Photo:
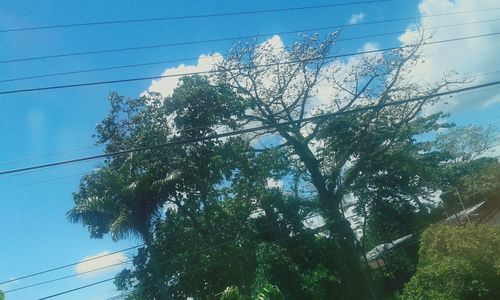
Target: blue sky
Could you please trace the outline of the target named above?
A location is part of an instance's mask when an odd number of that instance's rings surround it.
[[[73,28],[0,33],[0,61],[6,60],[66,53],[189,41],[296,30],[357,22],[372,21],[453,11],[468,10],[496,6],[494,0],[466,1],[429,0],[419,1],[396,0],[381,3],[253,15],[96,26]],[[91,240],[84,227],[67,222],[65,212],[72,207],[72,197],[82,173],[99,166],[98,160],[32,172],[0,176],[0,281],[80,260],[86,257],[135,245],[137,240],[112,242],[108,236],[101,240]],[[108,107],[107,96],[111,90],[134,98],[150,87],[151,81],[135,82],[5,95],[0,95],[2,106],[0,113],[0,170],[8,169],[100,153],[100,148],[93,148],[95,125],[107,115]],[[95,1],[0,1],[0,29],[107,20],[202,14],[324,4],[343,1]],[[99,54],[1,64],[0,80],[58,72],[195,57],[214,52],[225,53],[233,43],[229,41],[117,53]],[[420,71],[441,74],[443,68],[455,67],[458,71],[474,73],[496,71],[500,63],[497,56],[500,39],[496,38],[441,46],[429,50],[429,64]],[[178,70],[178,63],[9,82],[0,82],[0,91],[63,84],[161,75],[166,69]],[[500,107],[498,89],[466,95],[461,105],[450,104],[439,107],[453,113],[451,119],[458,124],[500,125]],[[111,277],[115,273],[109,272],[92,277],[79,277],[7,294],[7,299],[33,299]],[[343,29],[342,36],[346,37],[405,30],[413,21],[402,21]],[[353,52],[370,43],[380,48],[401,45],[398,34],[386,37],[352,41],[339,44],[339,52]],[[436,33],[437,39],[500,31],[499,22],[460,27]],[[115,295],[112,282],[63,296],[56,299],[103,299]],[[500,10],[464,16],[443,17],[428,23],[438,26],[476,20],[500,18]],[[77,272],[75,267],[0,287],[6,290]],[[281,35],[284,44],[294,41],[295,35]],[[500,75],[480,77],[483,82],[497,80]],[[186,61],[186,65],[196,65],[197,61]],[[456,96],[448,102],[463,99]]]

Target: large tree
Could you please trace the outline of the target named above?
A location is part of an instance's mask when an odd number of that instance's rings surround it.
[[[354,246],[354,235],[342,209],[342,201],[365,167],[371,163],[378,155],[392,151],[398,144],[399,135],[384,134],[384,130],[396,132],[420,116],[423,107],[436,100],[434,94],[448,87],[453,82],[445,77],[442,81],[434,82],[412,79],[412,67],[422,59],[420,45],[423,40],[415,41],[415,46],[396,50],[388,53],[362,56],[344,65],[336,60],[335,48],[336,34],[320,39],[316,35],[303,37],[289,46],[277,45],[267,42],[260,45],[244,43],[234,46],[218,69],[219,80],[232,87],[234,91],[250,105],[245,112],[244,119],[255,124],[275,126],[268,133],[273,134],[283,142],[275,147],[286,147],[298,168],[303,171],[307,183],[312,184],[323,216],[328,222],[330,233],[339,239],[339,247],[344,250],[344,259],[354,265],[357,255]],[[324,113],[342,113],[365,106],[373,106],[377,108],[358,114],[359,122],[357,130],[353,129],[350,133],[355,139],[324,152],[320,145],[328,142],[329,136],[336,137],[338,128],[334,126],[327,127],[330,121],[309,122],[307,116]],[[388,104],[413,97],[422,97],[420,101],[393,106]],[[380,132],[380,139],[369,139],[376,131]]]
[[[144,147],[141,151],[109,157],[100,169],[83,178],[79,190],[74,194],[75,206],[69,213],[70,220],[87,225],[92,237],[99,238],[109,232],[115,240],[132,234],[141,237],[146,244],[134,261],[135,269],[124,271],[116,280],[121,289],[133,288],[131,297],[161,298],[210,298],[228,286],[237,285],[248,294],[274,283],[287,298],[367,297],[367,276],[364,283],[359,249],[342,205],[344,198],[355,195],[372,217],[394,202],[410,211],[425,210],[417,197],[433,187],[429,170],[441,159],[426,143],[418,143],[414,136],[438,129],[439,114],[426,117],[420,115],[422,107],[436,100],[435,94],[450,85],[448,79],[433,84],[411,80],[412,65],[421,59],[418,45],[387,53],[361,56],[344,64],[334,57],[336,34],[321,40],[316,36],[304,36],[290,46],[249,43],[236,44],[210,78],[198,76],[184,77],[170,97],[153,94],[130,100],[112,93],[110,114],[97,128],[98,143],[105,145],[105,153]],[[233,130],[266,124],[270,129],[230,138],[207,138],[225,130]],[[325,224],[315,229],[303,222],[319,212]],[[311,121],[307,117],[325,113],[334,113],[338,116]],[[413,97],[421,97],[419,101],[386,106]],[[271,188],[268,183],[274,181],[283,182],[283,189]],[[348,114],[351,109],[368,107],[367,111]],[[228,268],[221,270],[219,262],[225,262]],[[170,147],[160,146],[166,142],[174,142]],[[244,254],[244,259],[230,260]],[[220,270],[223,274],[208,276]]]

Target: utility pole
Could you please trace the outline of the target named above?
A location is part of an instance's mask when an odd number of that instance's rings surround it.
[[[455,186],[455,190],[458,196],[459,200],[460,203],[465,214],[465,208],[460,194],[457,188]],[[469,224],[471,224],[470,218],[469,217],[467,213],[466,212],[466,216]]]
[[[449,218],[449,215],[447,211],[443,200],[441,198],[441,203],[445,213],[446,217]]]

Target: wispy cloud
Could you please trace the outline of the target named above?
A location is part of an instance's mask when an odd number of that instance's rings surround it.
[[[365,17],[365,14],[363,13],[356,13],[358,14],[353,14],[349,20],[349,22],[348,23],[352,25],[353,24],[357,24],[363,21]]]
[[[20,280],[15,280],[13,279],[17,279],[13,277],[7,279],[11,282],[3,284],[0,285],[0,289],[1,291],[5,291],[10,289],[14,286],[20,282]],[[10,281],[11,280],[13,280],[14,281]]]
[[[116,265],[127,261],[127,257],[122,253],[118,253],[107,255],[111,252],[105,251],[92,256],[84,257],[76,267],[76,271],[81,277],[85,278],[89,278],[97,276],[106,273],[119,270],[119,269],[123,268],[123,265]],[[100,257],[104,255],[107,256]],[[96,269],[100,270],[94,271]],[[106,267],[111,266],[113,267]]]

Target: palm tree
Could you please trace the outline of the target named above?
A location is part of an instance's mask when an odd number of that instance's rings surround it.
[[[114,241],[133,236],[140,238],[146,245],[150,245],[154,223],[161,218],[163,208],[168,197],[168,191],[173,191],[173,181],[176,175],[168,174],[160,180],[155,181],[149,172],[132,173],[123,168],[117,170],[110,167],[106,167],[93,172],[82,178],[79,189],[74,195],[75,206],[67,214],[69,221],[87,226],[92,238],[102,238],[105,234],[109,233]],[[166,282],[162,278],[160,269],[154,253],[150,252],[150,258],[153,274],[159,290],[161,299],[169,299]]]
[[[151,232],[151,228],[154,221],[161,217],[161,212],[165,201],[153,189],[153,179],[146,174],[132,177],[109,168],[104,168],[82,178],[79,190],[74,195],[75,206],[67,213],[68,219],[74,223],[81,223],[87,226],[92,238],[102,238],[104,234],[109,233],[114,241],[120,240],[132,236],[136,236],[146,242]]]

